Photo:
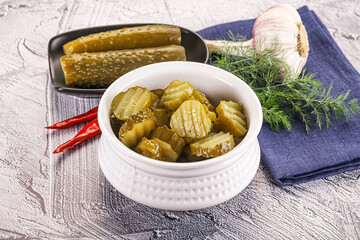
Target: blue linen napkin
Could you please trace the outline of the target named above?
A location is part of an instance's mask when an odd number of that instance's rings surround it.
[[[289,185],[301,183],[355,169],[360,168],[360,114],[350,116],[349,121],[338,121],[332,118],[332,123],[329,129],[324,128],[320,130],[315,126],[311,128],[310,133],[306,133],[304,126],[301,122],[295,120],[291,131],[283,130],[279,132],[272,131],[268,124],[264,124],[258,138],[261,146],[261,159],[277,183],[284,185]],[[316,73],[316,77],[327,89],[332,81],[333,85],[332,95],[351,89],[350,98],[360,98],[360,75],[345,57],[324,25],[313,11],[311,11],[305,6],[297,10],[299,13],[308,33],[310,49],[308,60],[305,68],[310,73]],[[253,20],[236,21],[207,28],[198,32],[203,38],[211,40],[218,39],[228,39],[229,30],[235,35],[239,34],[244,36],[248,39],[252,38]]]

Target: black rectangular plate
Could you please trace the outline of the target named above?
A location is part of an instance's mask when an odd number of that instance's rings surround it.
[[[83,29],[76,30],[60,34],[50,39],[48,46],[48,52],[49,66],[52,85],[57,91],[68,93],[102,94],[107,88],[86,88],[74,87],[66,85],[63,71],[62,70],[60,62],[60,57],[64,55],[63,49],[63,45],[68,42],[76,39],[82,36],[85,36],[90,34],[119,29],[127,27],[131,27],[156,24],[154,23],[144,23],[140,24],[128,24],[116,25],[102,26]],[[193,31],[180,27],[182,40],[181,39],[181,44],[185,49],[187,61],[205,63],[208,61],[209,51],[205,43],[201,37]]]

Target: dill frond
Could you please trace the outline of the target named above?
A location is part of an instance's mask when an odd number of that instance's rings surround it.
[[[258,52],[252,48],[230,45],[221,50],[222,54],[211,54],[211,61],[216,66],[232,73],[247,83],[254,91],[257,95],[261,103],[265,122],[269,124],[272,130],[279,131],[282,129],[291,130],[291,124],[296,119],[300,120],[304,125],[307,132],[309,132],[311,127],[316,124],[318,128],[322,129],[324,125],[329,128],[331,124],[332,115],[338,120],[347,120],[351,114],[355,114],[360,112],[360,108],[356,98],[349,100],[350,91],[333,96],[332,93],[333,84],[331,84],[327,90],[320,81],[316,79],[314,74],[305,73],[305,69],[296,80],[292,81],[289,66],[277,57],[284,53],[279,44],[274,44],[273,48]],[[246,38],[239,36],[234,36],[231,32],[229,36],[232,41],[242,42]]]

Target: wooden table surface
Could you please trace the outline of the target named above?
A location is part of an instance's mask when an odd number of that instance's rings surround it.
[[[43,128],[49,124],[84,112],[98,104],[100,98],[87,98],[62,94],[54,91],[50,82],[47,53],[47,44],[51,37],[70,30],[94,26],[127,23],[154,22],[176,24],[196,31],[214,25],[231,21],[253,18],[276,2],[257,0],[247,2],[235,0],[218,1],[212,0],[114,1],[93,0],[89,1],[70,0],[62,1],[15,1],[0,1],[0,53],[1,115],[0,142],[0,239],[62,239],[66,238],[87,239],[360,239],[360,169],[306,183],[287,187],[276,185],[262,164],[251,184],[243,192],[226,202],[216,206],[196,211],[176,212],[153,209],[134,202],[118,192],[107,182],[100,169],[97,160],[98,136],[63,154],[53,155],[55,147],[75,135],[83,125],[60,131],[50,131]],[[295,0],[290,2],[296,8],[306,5],[317,13],[354,67],[360,71],[360,4],[358,0],[328,1]]]

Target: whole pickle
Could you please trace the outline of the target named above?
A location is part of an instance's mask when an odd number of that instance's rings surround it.
[[[75,53],[92,52],[100,52],[116,50],[142,48],[155,47],[169,45],[180,45],[181,41],[181,31],[179,27],[166,25],[147,25],[143,26],[140,26],[125,28],[103,32],[93,34],[81,37],[65,44],[63,47],[64,53],[67,55]]]
[[[102,52],[84,53],[74,54],[62,56],[60,59],[62,68],[65,76],[65,81],[66,85],[82,87],[104,87],[109,85],[118,78],[128,72],[137,68],[154,63],[170,61],[186,61],[185,50],[182,46],[170,45],[168,46],[137,49]]]

